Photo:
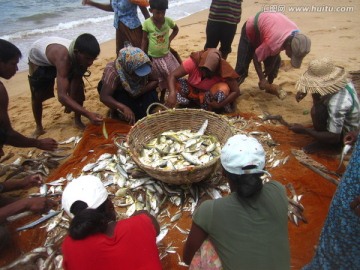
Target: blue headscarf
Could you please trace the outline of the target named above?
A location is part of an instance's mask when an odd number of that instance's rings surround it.
[[[126,91],[133,96],[137,96],[141,94],[144,87],[148,81],[148,76],[140,77],[135,74],[135,70],[145,64],[151,65],[151,62],[148,56],[140,49],[136,47],[130,46],[132,45],[128,45],[120,50],[118,57],[115,62],[116,69],[120,78],[121,84]]]

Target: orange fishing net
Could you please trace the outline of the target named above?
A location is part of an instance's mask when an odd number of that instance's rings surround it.
[[[305,208],[304,214],[308,221],[308,225],[300,221],[298,226],[289,221],[289,236],[291,248],[291,269],[300,269],[311,260],[314,253],[314,248],[317,244],[323,223],[327,214],[330,202],[334,193],[336,186],[302,165],[291,153],[291,149],[298,149],[312,141],[306,136],[296,135],[283,126],[264,124],[257,130],[268,132],[279,145],[279,149],[291,157],[286,164],[268,169],[274,179],[284,184],[292,183],[298,195],[303,194],[301,201]],[[125,136],[130,129],[130,125],[107,118],[105,124],[108,135],[108,140],[103,135],[102,126],[89,125],[86,129],[81,140],[75,149],[71,157],[55,171],[51,175],[47,180],[49,182],[64,177],[70,173],[75,177],[80,174],[82,168],[88,163],[93,162],[103,153],[116,153],[117,148],[113,142],[114,138]],[[15,229],[37,218],[30,216],[10,224],[9,228],[12,233],[13,243],[0,257],[0,266],[6,265],[21,255],[43,244],[46,237],[46,230],[40,226],[18,233]],[[176,251],[182,258],[182,250],[186,236],[171,225],[169,232],[164,239],[162,244],[177,247]],[[324,155],[312,155],[311,157],[324,165],[330,170],[335,171],[339,161],[337,157],[330,156]],[[163,269],[185,269],[178,265],[179,259],[177,254],[172,253],[162,258]],[[185,212],[176,224],[179,228],[190,229],[191,219],[189,212]],[[173,214],[179,209],[169,204],[169,211]],[[252,118],[249,114],[246,118]]]

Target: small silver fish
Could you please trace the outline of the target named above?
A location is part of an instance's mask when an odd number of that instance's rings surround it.
[[[47,195],[48,189],[46,184],[44,184],[40,186],[40,192],[39,190],[40,196],[45,197]]]
[[[180,219],[182,215],[182,212],[179,212],[175,214],[175,215],[171,217],[170,222],[174,222]]]
[[[49,213],[36,220],[25,225],[16,229],[16,231],[20,231],[32,228],[51,218],[56,215],[57,215],[62,211],[58,211],[50,210]]]
[[[341,156],[340,162],[338,167],[337,170],[339,170],[343,162],[345,155],[348,153],[352,146],[348,144],[344,144],[346,145],[344,146],[342,151]]]
[[[168,228],[164,228],[163,230],[162,228],[159,234],[156,238],[156,242],[157,244],[162,241],[167,234],[169,230]]]
[[[60,142],[58,142],[59,145],[66,144],[68,144],[75,141],[76,137],[74,136],[75,137],[70,137],[70,138],[64,141]]]
[[[204,134],[206,129],[208,125],[208,121],[207,118],[201,127],[196,133],[196,135],[202,135]]]

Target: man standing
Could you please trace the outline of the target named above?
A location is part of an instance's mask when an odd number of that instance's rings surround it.
[[[57,93],[58,99],[65,107],[65,112],[75,111],[75,125],[83,130],[85,127],[81,120],[81,115],[85,116],[94,124],[101,124],[102,120],[102,116],[96,113],[88,111],[82,106],[85,99],[83,77],[89,75],[88,69],[99,54],[100,50],[99,43],[93,35],[85,33],[76,38],[74,41],[58,37],[45,37],[35,42],[30,49],[29,56],[29,82],[32,95],[32,108],[36,124],[35,137],[45,133],[42,123],[42,103],[48,99],[54,97],[54,83],[56,77],[57,83]]]
[[[248,74],[249,65],[252,59],[259,79],[259,88],[263,90],[267,90],[277,76],[279,68],[281,63],[280,52],[284,50],[286,54],[291,60],[291,65],[295,68],[299,68],[304,57],[310,52],[311,42],[309,38],[300,32],[296,24],[281,13],[269,12],[258,12],[255,17],[251,17],[245,22],[241,32],[240,42],[238,47],[237,60],[235,71],[240,75],[238,82],[239,84],[243,83]],[[262,68],[262,62],[264,62],[265,71]]]
[[[206,43],[204,49],[211,48],[217,48],[220,42],[220,45],[219,51],[222,53],[222,58],[226,60],[229,53],[232,51],[231,46],[237,29],[237,25],[240,21],[242,12],[242,0],[213,0],[210,7],[209,15],[206,28]]]

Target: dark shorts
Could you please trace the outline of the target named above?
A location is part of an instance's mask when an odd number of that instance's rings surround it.
[[[238,80],[239,83],[242,83],[248,75],[248,71],[251,60],[252,61],[255,50],[255,49],[248,39],[247,37],[246,30],[246,23],[244,23],[243,27],[242,27],[240,39],[238,46],[237,56],[237,60],[235,70],[239,75],[240,77]]]
[[[119,50],[120,50],[124,47],[124,43],[127,41],[131,43],[133,47],[141,47],[142,37],[142,27],[140,26],[136,28],[132,29],[128,28],[126,25],[121,22],[119,22],[118,27],[116,30],[116,55],[118,55]]]
[[[132,110],[135,115],[136,121],[148,115],[147,114],[146,112],[149,106],[153,103],[159,103],[159,100],[156,88],[143,94],[142,95],[135,98],[131,96],[128,92],[121,88],[118,88],[114,93],[113,98],[119,102],[127,106]],[[100,81],[98,85],[97,89],[99,93],[100,94],[102,86],[102,81]]]
[[[5,144],[7,140],[7,130],[3,129],[5,128],[0,128],[0,146],[6,145]]]
[[[36,68],[36,69],[32,74],[28,76],[30,88],[31,89],[32,99],[35,99],[40,101],[44,101],[50,98],[54,97],[54,88],[55,80],[57,73],[56,68],[52,66],[40,66]]]
[[[314,129],[319,132],[326,131],[327,131],[327,123],[329,115],[328,113],[327,106],[324,104],[320,102],[315,104],[314,104],[311,109],[311,116],[313,124]]]
[[[248,75],[248,71],[250,63],[253,59],[255,51],[255,47],[251,44],[247,36],[246,31],[246,23],[244,23],[241,33],[240,41],[238,46],[237,59],[235,70],[239,75],[238,83],[242,83]],[[273,80],[277,77],[281,62],[280,54],[269,57],[264,60],[264,65],[266,70],[270,69],[266,67],[271,67],[270,72],[267,77],[269,83],[273,83]]]
[[[220,46],[219,50],[222,54],[227,55],[232,51],[231,47],[237,28],[237,24],[231,24],[220,22],[208,20],[206,28],[206,41],[205,48],[217,48],[217,47],[220,42]]]

